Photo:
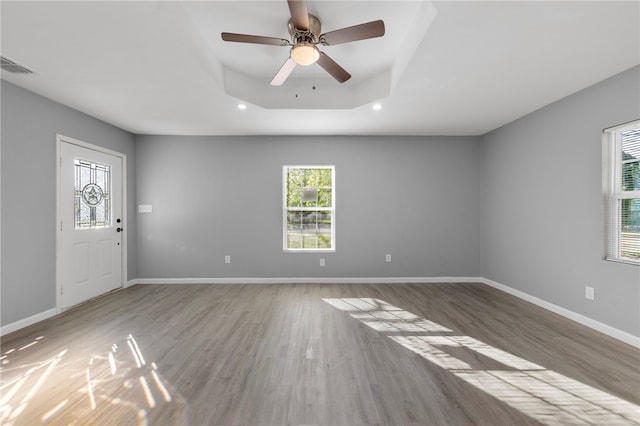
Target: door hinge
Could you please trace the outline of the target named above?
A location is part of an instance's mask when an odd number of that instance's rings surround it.
[[[61,287],[60,291],[60,295],[63,295],[63,288]]]
[[[63,221],[61,221],[60,224],[60,231],[63,231]]]

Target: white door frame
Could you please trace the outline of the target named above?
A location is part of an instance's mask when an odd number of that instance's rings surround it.
[[[122,160],[122,186],[121,190],[122,198],[122,215],[123,223],[122,248],[121,253],[122,257],[121,261],[122,269],[121,284],[120,288],[126,287],[127,278],[127,236],[128,231],[127,208],[127,158],[125,154],[92,144],[59,134],[56,134],[56,164],[55,168],[56,172],[56,220],[55,224],[56,232],[56,311],[57,315],[62,312],[61,301],[62,281],[60,276],[62,267],[61,262],[60,249],[62,216],[61,195],[61,149],[62,143],[68,143],[99,152],[115,156]]]

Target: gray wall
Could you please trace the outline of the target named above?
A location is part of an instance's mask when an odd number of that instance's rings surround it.
[[[483,137],[482,236],[482,276],[640,337],[640,267],[603,261],[603,204],[601,188],[601,132],[603,128],[640,118],[640,68],[636,67],[539,110],[488,134]],[[595,287],[595,301],[586,300],[584,294],[586,285]]]
[[[129,278],[342,277],[482,276],[635,335],[640,335],[640,267],[602,261],[601,129],[640,117],[640,67],[636,67],[517,120],[480,138],[466,137],[213,137],[135,136],[2,80],[1,239],[1,323],[5,325],[55,307],[55,133],[59,133],[125,153],[128,158]],[[321,254],[282,253],[281,165],[297,163],[336,164],[337,252]],[[135,214],[135,204],[153,204],[153,214]],[[596,301],[584,300],[584,285],[596,288]],[[394,255],[392,264],[383,262],[386,252]],[[233,256],[231,265],[223,264],[225,254]],[[326,257],[326,267],[318,266],[319,257]]]
[[[138,214],[138,277],[143,278],[312,277],[384,277],[479,276],[480,270],[480,180],[480,139],[471,137],[210,137],[138,136],[136,142],[138,204],[152,204],[153,214]],[[282,168],[283,164],[336,164],[336,253],[284,253],[282,249]],[[393,263],[385,263],[385,253],[393,254]],[[224,255],[232,255],[232,264],[224,265]],[[320,257],[326,258],[326,267],[319,267]]]
[[[128,168],[128,250],[129,278],[136,277],[135,184],[135,139],[133,135],[96,119],[11,84],[2,79],[1,118],[1,220],[1,324],[5,325],[54,308],[56,304],[55,285],[55,163],[56,135],[57,133],[127,154]]]

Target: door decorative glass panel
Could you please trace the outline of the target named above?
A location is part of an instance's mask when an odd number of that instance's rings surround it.
[[[77,159],[75,161],[75,192],[74,196],[75,228],[80,229],[102,228],[111,226],[111,166]]]

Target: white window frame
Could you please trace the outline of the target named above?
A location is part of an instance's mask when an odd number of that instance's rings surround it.
[[[282,182],[282,196],[283,214],[282,218],[283,226],[283,251],[290,253],[336,252],[336,237],[335,233],[336,215],[336,174],[334,165],[320,164],[290,164],[288,165],[283,165]],[[291,208],[287,205],[288,181],[288,171],[291,169],[331,169],[331,208],[321,207],[301,207]],[[331,216],[331,248],[288,248],[288,214],[292,211],[317,211],[324,210],[330,212]]]
[[[631,130],[640,129],[640,119],[627,123],[611,127],[603,130],[602,144],[603,174],[603,190],[605,209],[604,243],[605,247],[604,259],[614,261],[636,265],[640,265],[640,260],[624,257],[621,252],[621,240],[622,234],[620,202],[625,199],[640,199],[640,190],[622,191],[622,134]]]

